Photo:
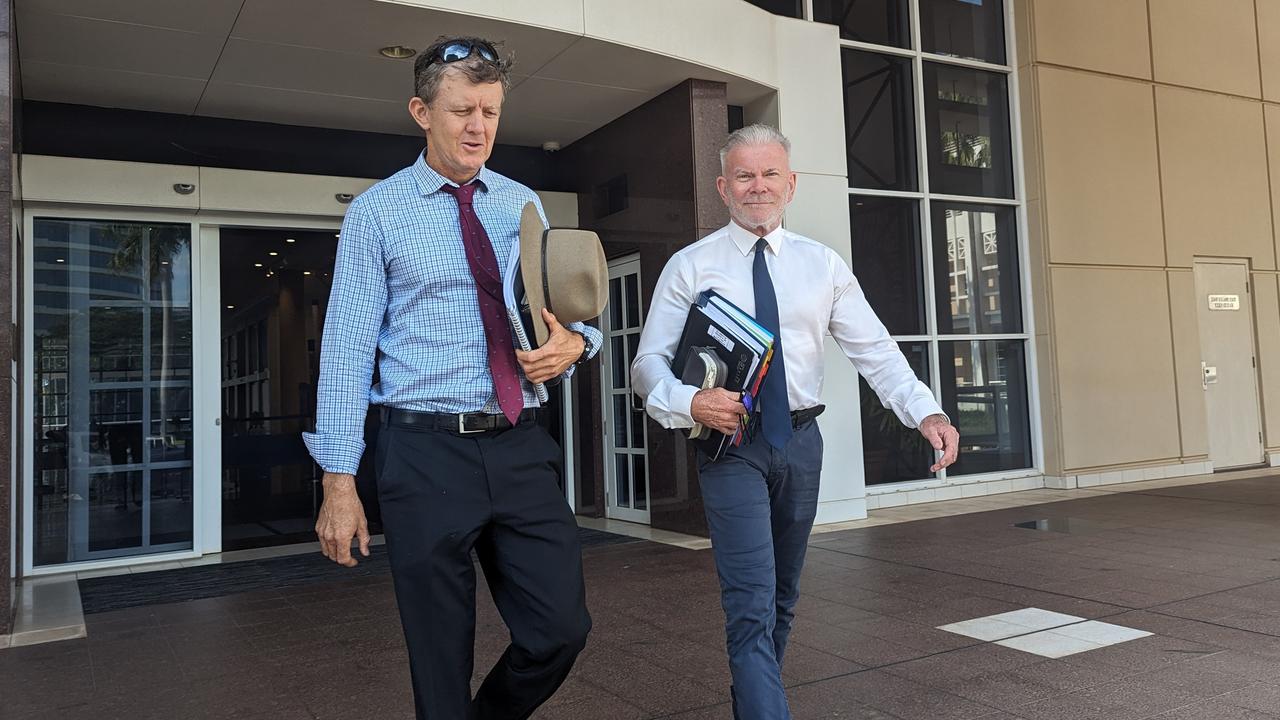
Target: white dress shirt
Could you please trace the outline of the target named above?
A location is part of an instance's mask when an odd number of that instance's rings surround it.
[[[790,408],[794,411],[819,405],[824,379],[824,337],[831,335],[882,401],[907,427],[916,427],[926,416],[943,413],[929,388],[918,380],[899,348],[870,307],[861,288],[847,264],[828,246],[778,227],[767,235],[766,261],[777,295]],[[693,426],[690,406],[697,387],[682,384],[670,367],[691,305],[701,291],[714,290],[747,313],[754,315],[753,260],[757,236],[733,222],[676,253],[668,262],[657,283],[631,371],[635,392],[645,399],[648,414],[667,429]]]

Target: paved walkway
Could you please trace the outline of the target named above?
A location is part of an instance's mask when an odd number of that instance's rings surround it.
[[[828,532],[813,537],[785,677],[796,718],[1051,720],[1280,719],[1280,477],[1257,478],[1125,492],[1078,493],[1077,499]],[[412,718],[406,663],[389,577],[379,576],[88,615],[88,638],[0,651],[0,718],[77,720],[226,718],[291,720]],[[594,629],[589,645],[564,689],[535,717],[548,719],[728,718],[727,671],[713,562],[709,551],[638,542],[587,549],[585,558]],[[481,599],[476,668],[486,669],[505,644],[505,633],[491,602]]]

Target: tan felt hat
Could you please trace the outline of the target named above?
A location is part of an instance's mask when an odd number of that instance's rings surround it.
[[[546,306],[561,324],[591,320],[599,316],[608,301],[608,269],[604,253],[597,234],[586,230],[559,228],[546,229],[534,204],[528,201],[523,208],[520,229],[520,255],[521,273],[529,306],[537,347],[545,344],[549,336],[549,331],[541,315],[541,309]]]

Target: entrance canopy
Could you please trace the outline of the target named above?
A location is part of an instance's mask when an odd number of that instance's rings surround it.
[[[422,50],[441,35],[477,35],[503,42],[501,51],[515,55],[513,85],[504,110],[500,141],[505,144],[539,146],[546,142],[569,144],[690,77],[727,83],[729,104],[747,105],[774,92],[769,86],[720,69],[590,35],[582,3],[542,2],[514,10],[531,16],[516,22],[380,0],[205,0],[195,3],[161,0],[25,0],[16,8],[23,90],[25,99],[308,126],[410,135],[419,134],[407,115],[406,104],[412,93],[412,59],[388,59],[379,50],[396,45]],[[678,33],[681,19],[654,9],[650,23],[667,23]],[[754,20],[756,9],[739,1],[723,5]],[[563,20],[562,6],[578,9],[578,22]],[[543,20],[531,8],[545,8],[545,28],[532,24]],[[702,43],[724,43],[723,39],[703,38]]]

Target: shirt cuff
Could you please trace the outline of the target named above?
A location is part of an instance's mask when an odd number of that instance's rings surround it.
[[[303,440],[313,459],[327,473],[356,475],[358,470],[360,460],[366,448],[363,438],[352,437],[343,435],[312,433],[303,433]]]
[[[696,423],[692,416],[691,407],[693,398],[699,390],[696,386],[679,384],[672,389],[669,398],[670,412],[678,416],[682,419],[686,419],[689,427]]]
[[[911,427],[918,428],[921,422],[926,418],[932,415],[940,415],[947,417],[945,413],[937,403],[931,396],[917,398],[907,406],[906,410],[912,422]]]

